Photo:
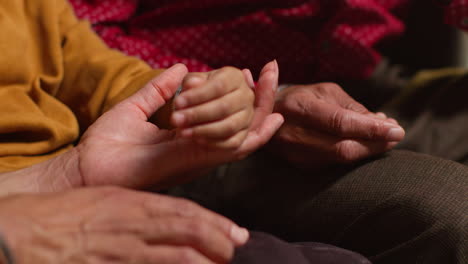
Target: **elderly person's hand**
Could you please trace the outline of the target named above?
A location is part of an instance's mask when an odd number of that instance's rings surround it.
[[[155,263],[159,264],[192,263],[202,264],[217,263],[228,263],[233,256],[234,248],[245,243],[248,238],[248,232],[227,219],[186,200],[159,195],[133,191],[112,187],[94,187],[50,194],[22,194],[0,199],[0,231],[14,259],[16,264],[104,263]]]
[[[353,162],[390,150],[400,141],[404,138],[405,132],[394,119],[388,118],[382,113],[375,114],[369,111],[362,105],[354,100],[337,85],[332,83],[321,83],[312,85],[301,85],[289,87],[278,94],[275,110],[283,115],[286,121],[277,133],[271,145],[274,151],[295,165],[310,168],[320,168],[335,164]]]

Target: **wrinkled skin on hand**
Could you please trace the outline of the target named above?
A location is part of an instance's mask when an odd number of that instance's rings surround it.
[[[0,199],[0,231],[5,238],[17,264],[106,263],[156,263],[160,264],[191,263],[228,263],[232,257],[235,247],[245,243],[248,238],[248,232],[227,219],[188,201],[160,195],[138,192],[112,187],[95,187],[51,194],[17,195]]]
[[[374,114],[352,98],[338,85],[331,83],[320,83],[311,85],[300,85],[289,87],[278,94],[275,110],[284,116],[285,122],[276,134],[270,147],[274,152],[296,165],[307,168],[321,168],[336,164],[350,163],[388,151],[404,138],[404,131],[394,119],[388,118],[382,113]]]

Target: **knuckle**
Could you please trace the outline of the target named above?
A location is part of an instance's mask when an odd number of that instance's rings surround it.
[[[327,92],[337,90],[341,90],[342,88],[338,84],[330,82],[323,82],[325,83],[320,83],[317,85],[317,89],[319,89],[321,91]]]
[[[383,127],[381,123],[379,122],[375,122],[369,127],[371,128],[367,130],[368,136],[371,139],[376,138],[376,136],[380,134],[383,130]]]
[[[183,123],[191,123],[197,120],[198,120],[198,115],[199,113],[193,109],[188,109],[183,111],[183,114],[185,118],[185,122]]]
[[[242,74],[241,70],[238,69],[234,67],[230,66],[225,66],[221,68],[221,70],[223,73],[236,74],[240,74],[238,75]]]
[[[213,79],[213,90],[218,94],[223,94],[225,89],[225,85],[224,81],[219,79],[215,79],[214,81]]]
[[[355,101],[352,101],[343,108],[348,109],[354,111],[358,113],[364,113],[368,112],[367,108],[366,108],[361,104]]]
[[[178,254],[177,253],[177,258],[178,258],[176,263],[193,264],[195,264],[198,258],[197,259],[197,255],[194,249],[187,247],[182,247],[181,249],[180,247]]]
[[[228,116],[230,113],[230,107],[232,107],[228,104],[221,102],[220,102],[217,109],[215,110],[219,112],[219,116],[220,115],[224,117]]]
[[[178,216],[191,217],[197,214],[198,206],[193,202],[186,200],[182,198],[176,198],[173,205]]]
[[[330,122],[330,126],[334,132],[335,131],[339,135],[343,135],[344,133],[343,127],[344,119],[345,118],[341,110],[339,109],[337,109],[333,114],[329,122]]]
[[[277,111],[287,115],[301,112],[300,102],[302,102],[301,97],[296,97],[295,95],[291,95],[291,96],[279,101],[275,104],[275,107]]]
[[[238,131],[237,130],[238,124],[237,126],[236,122],[230,122],[226,123],[222,131],[223,131],[223,134],[230,135],[231,135]]]
[[[225,75],[230,75],[228,76],[232,79],[233,78],[237,81],[241,80],[245,80],[244,76],[241,70],[235,67],[229,66],[225,66],[220,69],[222,74]]]
[[[335,145],[335,156],[339,162],[346,163],[350,163],[356,160],[357,156],[357,154],[354,149],[353,146],[352,142],[348,140],[345,140]]]
[[[194,243],[199,244],[201,243],[205,235],[210,233],[206,224],[200,220],[198,219],[192,219],[187,223],[186,230],[186,235],[188,235],[189,239],[194,242]]]
[[[241,146],[243,142],[243,139],[240,137],[239,136],[235,136],[231,141],[231,148],[237,148]]]

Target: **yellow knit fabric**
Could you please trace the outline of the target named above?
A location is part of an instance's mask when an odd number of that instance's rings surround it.
[[[90,28],[89,23],[77,20],[71,8],[65,0],[1,0],[0,10],[0,172],[16,170],[48,159],[65,151],[76,143],[81,133],[105,111],[115,104],[133,93],[161,71],[153,71],[148,65],[138,59],[129,57],[108,48]]]

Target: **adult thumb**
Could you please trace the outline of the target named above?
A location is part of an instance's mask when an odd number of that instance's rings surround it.
[[[135,106],[143,112],[147,119],[149,118],[172,97],[177,89],[181,84],[188,71],[185,65],[181,64],[176,64],[165,71],[150,81],[146,85],[125,101]]]

